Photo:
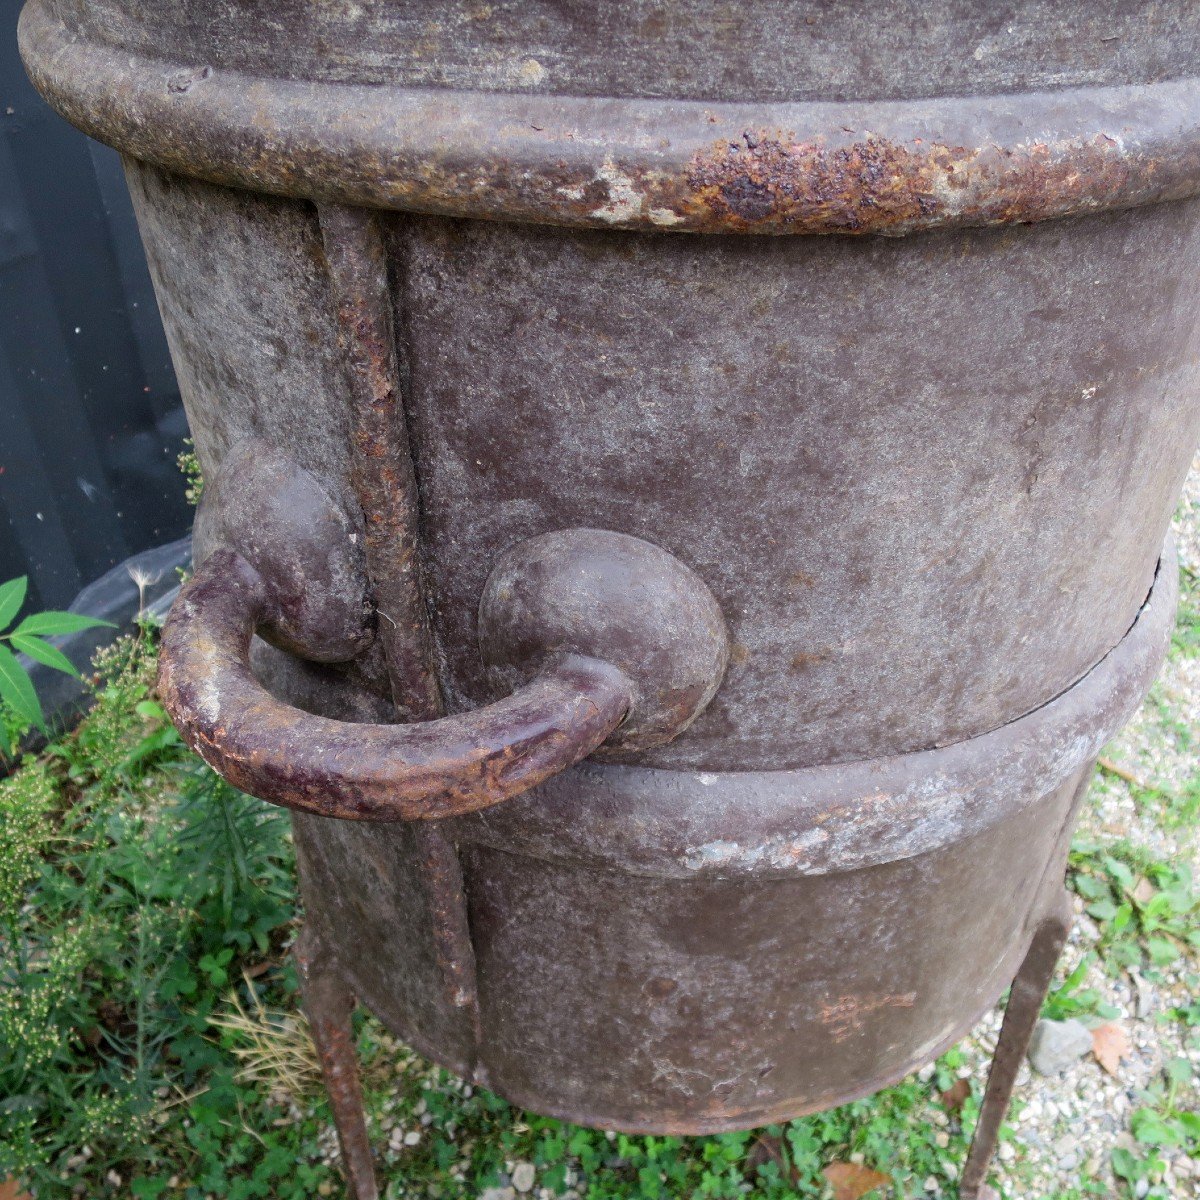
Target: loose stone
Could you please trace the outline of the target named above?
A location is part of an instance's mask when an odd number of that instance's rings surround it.
[[[1033,1068],[1041,1074],[1047,1076],[1060,1074],[1091,1051],[1093,1045],[1091,1033],[1080,1021],[1073,1019],[1060,1022],[1043,1019],[1038,1022],[1031,1041],[1028,1058]]]

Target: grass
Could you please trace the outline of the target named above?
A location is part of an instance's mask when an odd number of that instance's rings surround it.
[[[0,1181],[15,1177],[40,1200],[80,1196],[238,1200],[341,1196],[330,1120],[286,952],[298,926],[289,822],[281,812],[236,793],[184,748],[152,694],[157,634],[149,626],[101,654],[93,682],[95,704],[81,723],[0,783]],[[823,1170],[833,1162],[860,1162],[889,1176],[895,1199],[953,1193],[982,1087],[977,1059],[956,1048],[931,1068],[872,1098],[815,1116],[745,1133],[699,1138],[629,1137],[577,1127],[526,1113],[439,1070],[396,1042],[372,1019],[360,1016],[357,1034],[372,1132],[388,1197],[467,1198],[507,1182],[516,1164],[533,1164],[536,1189],[593,1200],[642,1197],[818,1197],[832,1195]],[[1054,989],[1046,1015],[1096,1020],[1113,1015],[1094,972],[1193,973],[1200,954],[1199,893],[1185,862],[1163,861],[1123,840],[1088,837],[1076,842],[1068,878],[1100,933],[1089,954]],[[1172,1057],[1159,1078],[1139,1094],[1129,1129],[1134,1143],[1112,1153],[1114,1184],[1094,1179],[1047,1195],[1047,1200],[1118,1194],[1160,1196],[1166,1155],[1200,1150],[1188,1061]],[[1168,824],[1193,816],[1197,782],[1174,791],[1115,779]],[[1195,590],[1189,589],[1174,655],[1192,656],[1200,617]],[[1192,1001],[1160,1015],[1195,1044],[1200,1034],[1200,1005]],[[974,1087],[960,1109],[942,1096],[968,1074]],[[1020,1179],[1022,1147],[1013,1145],[1010,1175]]]

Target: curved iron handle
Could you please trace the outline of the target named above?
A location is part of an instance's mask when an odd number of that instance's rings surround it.
[[[726,664],[727,645],[719,608],[700,580],[664,551],[636,539],[602,531],[572,530],[523,542],[492,572],[481,608],[481,636],[489,645],[494,675],[517,690],[487,707],[414,725],[347,723],[302,712],[276,699],[253,677],[249,656],[254,631],[271,617],[272,591],[244,556],[228,548],[217,549],[204,561],[177,601],[163,632],[159,687],[165,706],[190,746],[233,785],[268,801],[330,817],[383,820],[436,819],[469,813],[517,795],[592,753],[629,717],[626,744],[636,749],[668,740],[690,724],[715,692]],[[599,610],[616,608],[616,617],[590,628]],[[605,652],[588,653],[580,643],[590,640]],[[648,588],[665,603],[639,594]]]

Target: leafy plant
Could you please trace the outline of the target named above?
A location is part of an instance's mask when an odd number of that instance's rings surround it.
[[[1140,967],[1147,959],[1151,967],[1162,967],[1174,962],[1188,948],[1200,948],[1200,897],[1189,864],[1159,862],[1126,843],[1106,845],[1081,838],[1074,843],[1070,859],[1072,888],[1087,901],[1086,911],[1102,928],[1101,948],[1107,962],[1126,967]]]
[[[1087,953],[1061,983],[1050,992],[1044,1005],[1042,1015],[1047,1019],[1059,1021],[1075,1018],[1095,1016],[1111,1019],[1119,1016],[1121,1011],[1104,1001],[1100,992],[1094,988],[1086,988],[1082,985],[1096,959],[1096,955]]]
[[[1193,1067],[1187,1058],[1175,1057],[1166,1063],[1162,1078],[1147,1089],[1138,1093],[1140,1104],[1131,1117],[1131,1130],[1138,1146],[1137,1150],[1119,1148],[1113,1152],[1113,1172],[1127,1184],[1132,1194],[1153,1197],[1168,1197],[1162,1181],[1165,1164],[1162,1153],[1178,1150],[1194,1155],[1200,1147],[1200,1113],[1179,1103],[1181,1091],[1191,1083]],[[1143,1179],[1150,1187],[1139,1193],[1136,1189]]]
[[[252,968],[275,990],[292,986],[278,959],[293,918],[290,845],[285,818],[220,781],[184,747],[151,694],[155,649],[154,631],[148,627],[99,654],[93,708],[76,729],[0,784],[0,1180],[16,1175],[42,1199],[65,1196],[81,1184],[88,1196],[127,1194],[125,1184],[153,1171],[165,1152],[152,1136],[167,1096],[214,1088],[232,1073],[235,1060],[212,1041],[208,1019],[226,998],[231,979]]]
[[[1172,636],[1172,653],[1183,657],[1192,658],[1200,656],[1200,581],[1192,570],[1181,563],[1179,602],[1175,627]]]
[[[193,439],[187,438],[184,444],[189,448],[177,455],[177,465],[185,480],[185,498],[190,505],[197,506],[203,493],[204,481],[198,457],[195,452]]]
[[[1140,812],[1150,814],[1164,829],[1190,828],[1200,816],[1200,773],[1191,773],[1179,788],[1162,786],[1142,780],[1132,772],[1102,757],[1097,765],[1101,775],[1118,778],[1123,781]],[[1189,747],[1191,734],[1183,724],[1174,736],[1181,752]],[[1169,724],[1165,714],[1171,711],[1169,705],[1164,710],[1164,725]],[[1171,720],[1178,725],[1178,719],[1172,716]]]
[[[57,611],[49,611],[27,615],[14,627],[10,628],[26,599],[28,579],[23,576],[0,584],[0,644],[0,665],[0,699],[13,718],[0,725],[5,741],[4,753],[11,756],[22,735],[34,726],[45,732],[46,723],[40,702],[29,675],[17,658],[17,652],[56,670],[78,677],[78,670],[62,651],[45,638],[103,626],[111,627],[110,623],[80,614]]]

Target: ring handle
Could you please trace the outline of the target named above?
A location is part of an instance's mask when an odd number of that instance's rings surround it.
[[[250,644],[258,626],[271,623],[273,591],[242,554],[225,546],[210,553],[175,603],[163,633],[158,685],[164,704],[186,741],[220,774],[243,791],[288,807],[330,817],[389,821],[445,818],[477,811],[527,790],[605,746],[610,756],[627,756],[677,736],[703,710],[719,685],[727,660],[728,640],[720,609],[701,579],[667,552],[639,539],[600,530],[565,530],[524,541],[501,558],[484,589],[479,622],[481,647],[493,681],[514,691],[486,707],[421,723],[398,725],[343,722],[307,713],[277,700],[251,673]]]

